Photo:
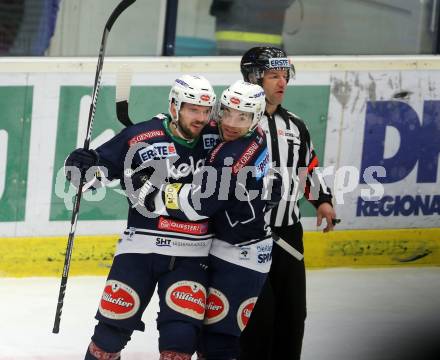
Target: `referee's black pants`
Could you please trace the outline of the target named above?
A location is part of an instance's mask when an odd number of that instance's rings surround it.
[[[240,338],[240,345],[241,349],[240,360],[276,360],[280,359],[293,360],[300,359],[303,339],[306,314],[306,285],[304,260],[299,261],[279,246],[274,244],[272,254],[272,263],[268,278],[255,306],[250,319]],[[290,226],[272,228],[273,232],[290,244],[299,252],[303,253],[303,231],[301,222]]]

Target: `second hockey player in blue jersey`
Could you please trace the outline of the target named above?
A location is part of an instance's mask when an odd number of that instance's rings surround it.
[[[271,260],[272,240],[270,230],[265,224],[264,218],[268,205],[265,194],[267,175],[270,167],[265,135],[258,126],[258,122],[265,110],[265,96],[261,86],[239,81],[232,85],[222,93],[218,115],[219,130],[223,141],[213,149],[206,159],[205,166],[198,171],[192,184],[174,183],[166,186],[155,196],[146,196],[146,206],[160,213],[184,220],[199,221],[210,218],[214,226],[215,235],[210,252],[209,263],[209,292],[206,306],[205,323],[200,349],[203,359],[235,359],[238,355],[238,342],[240,334],[246,325],[270,267]]]

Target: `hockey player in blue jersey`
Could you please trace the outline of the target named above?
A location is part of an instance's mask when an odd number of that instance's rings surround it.
[[[196,175],[192,184],[168,184],[154,196],[151,194],[144,199],[147,208],[182,220],[201,221],[210,217],[215,229],[215,235],[210,252],[209,263],[209,289],[205,315],[204,328],[199,351],[203,359],[237,359],[239,349],[239,337],[249,318],[270,266],[271,260],[272,240],[270,230],[265,224],[264,218],[268,205],[266,192],[269,166],[269,158],[265,135],[258,126],[258,122],[264,113],[265,105],[264,91],[260,86],[244,82],[239,80],[223,92],[221,98],[221,105],[218,115],[220,133],[223,141],[213,149],[206,160],[205,165]]]
[[[213,235],[207,219],[195,220],[180,220],[165,216],[153,217],[143,213],[144,208],[135,203],[129,209],[127,226],[118,245],[96,316],[98,323],[95,328],[85,359],[119,359],[121,351],[130,339],[134,330],[145,330],[141,317],[152,296],[157,284],[160,303],[160,311],[157,319],[160,359],[172,359],[189,360],[196,349],[198,338],[204,315],[207,295],[207,258]],[[217,126],[207,125],[215,96],[213,89],[206,78],[188,75],[177,78],[171,89],[169,97],[169,114],[160,114],[149,120],[129,127],[95,150],[78,149],[71,153],[65,162],[68,178],[72,180],[72,171],[79,168],[83,172],[94,172],[93,166],[99,166],[109,179],[120,179],[130,199],[135,198],[149,169],[147,165],[156,161],[161,163],[161,174],[168,183],[187,183],[192,181],[193,175],[203,164],[208,151],[216,144],[218,137]]]

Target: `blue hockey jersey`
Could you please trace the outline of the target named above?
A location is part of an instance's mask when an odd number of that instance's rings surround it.
[[[208,153],[218,142],[218,131],[215,123],[211,123],[205,126],[200,136],[196,139],[189,141],[174,136],[169,127],[171,119],[169,115],[159,114],[150,120],[133,125],[123,130],[113,138],[96,149],[101,158],[100,163],[107,167],[107,177],[111,179],[120,179],[122,187],[127,190],[129,186],[125,180],[129,179],[132,172],[139,168],[152,163],[159,164],[161,170],[164,174],[164,180],[168,183],[191,183],[195,172],[203,166]],[[137,208],[130,206],[128,214],[127,229],[124,233],[115,254],[124,253],[156,253],[177,256],[206,256],[209,249],[210,243],[213,236],[211,227],[207,219],[199,221],[178,220],[165,216],[146,216]]]
[[[264,219],[266,204],[263,196],[264,190],[264,177],[269,169],[269,155],[264,133],[258,128],[246,136],[233,141],[219,143],[209,154],[203,167],[196,174],[192,184],[175,184],[167,186],[162,194],[162,200],[169,215],[183,220],[200,221],[209,217],[214,227],[216,238],[231,244],[238,245],[250,244],[270,237],[270,230],[266,225]]]

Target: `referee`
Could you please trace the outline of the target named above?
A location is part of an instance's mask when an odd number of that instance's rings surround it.
[[[240,360],[249,360],[284,359],[293,360],[300,359],[306,314],[306,290],[305,267],[303,259],[303,232],[298,204],[298,194],[304,187],[304,194],[316,209],[318,227],[326,218],[326,226],[323,231],[327,232],[333,230],[337,218],[332,205],[332,195],[325,184],[313,177],[314,168],[318,166],[318,160],[313,148],[309,132],[303,121],[281,106],[289,79],[294,77],[294,68],[283,50],[273,47],[254,47],[246,52],[241,59],[241,70],[244,80],[263,86],[266,96],[266,112],[259,124],[266,133],[271,160],[275,167],[279,167],[283,176],[283,186],[288,192],[270,214],[270,222],[276,243],[273,248],[272,263],[268,278],[240,340],[241,350]],[[307,181],[300,181],[303,177]]]

